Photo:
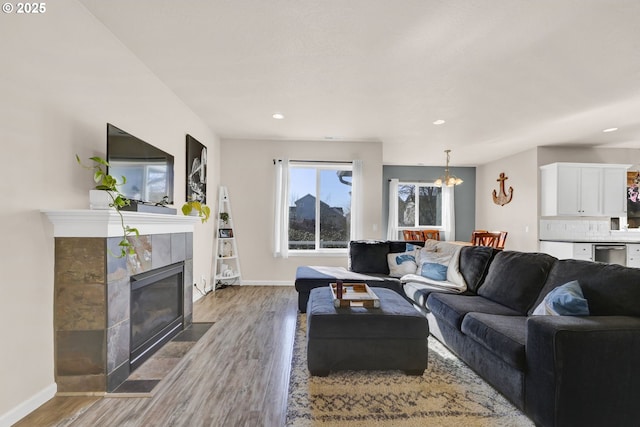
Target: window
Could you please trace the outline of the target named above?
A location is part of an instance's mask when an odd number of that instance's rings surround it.
[[[291,161],[289,165],[288,216],[288,250],[293,251],[329,251],[337,249],[343,250],[347,248],[350,238],[352,202],[352,163],[330,163],[296,162]]]
[[[392,240],[404,239],[402,230],[439,229],[444,240],[455,240],[455,216],[454,187],[436,187],[431,183],[424,183],[407,181],[401,182],[396,178],[391,178],[389,182],[389,196],[388,203],[389,211],[387,231],[387,239]]]
[[[343,256],[347,251],[350,240],[361,239],[363,234],[362,214],[363,208],[363,160],[355,160],[348,162],[302,161],[290,161],[286,159],[274,159],[275,173],[273,255],[279,258],[288,258],[289,253],[309,255],[314,254]]]
[[[398,184],[398,197],[397,201],[398,213],[398,227],[400,230],[404,229],[427,228],[436,228],[442,226],[442,188],[431,184],[417,183],[405,183],[403,182]]]

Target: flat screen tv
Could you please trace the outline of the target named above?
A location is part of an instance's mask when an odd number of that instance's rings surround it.
[[[107,124],[107,160],[109,164],[108,173],[119,179],[122,176],[126,177],[126,183],[118,188],[129,200],[147,203],[161,203],[165,197],[168,204],[173,204],[174,172],[174,160],[173,156],[110,124]]]

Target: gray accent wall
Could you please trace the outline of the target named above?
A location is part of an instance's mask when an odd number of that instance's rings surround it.
[[[464,180],[462,184],[455,187],[454,193],[455,197],[455,212],[456,240],[465,241],[469,240],[472,232],[475,228],[476,182],[476,167],[450,167],[450,173]],[[382,213],[381,239],[385,239],[387,234],[389,195],[389,180],[395,178],[405,181],[432,182],[444,173],[444,167],[420,166],[396,166],[389,165],[383,166]]]

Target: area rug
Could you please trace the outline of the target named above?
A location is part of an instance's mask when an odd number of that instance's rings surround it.
[[[429,357],[427,370],[421,377],[409,376],[400,371],[353,371],[333,372],[327,377],[310,377],[306,364],[306,315],[300,314],[297,320],[287,407],[287,426],[359,427],[382,426],[396,427],[431,426],[480,427],[487,426],[530,427],[535,426],[531,421],[434,338],[429,337]]]

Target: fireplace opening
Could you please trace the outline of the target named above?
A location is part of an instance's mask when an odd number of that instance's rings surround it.
[[[131,277],[131,292],[130,315],[131,324],[130,345],[130,371],[136,369],[155,352],[183,329],[184,263],[180,262],[139,274]]]

